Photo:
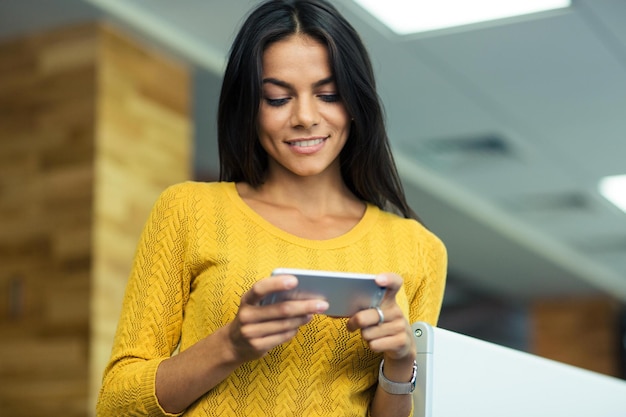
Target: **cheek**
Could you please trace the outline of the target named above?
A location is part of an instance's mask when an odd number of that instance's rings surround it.
[[[281,112],[276,109],[263,109],[263,106],[259,112],[257,126],[257,132],[260,137],[267,136],[271,137],[281,130],[284,124],[284,116]]]
[[[265,121],[260,121],[257,125],[257,135],[261,144],[262,144],[265,149],[265,144],[273,135],[271,126]]]
[[[276,123],[272,123],[272,120],[267,118],[268,117],[262,118],[260,117],[257,123],[257,135],[259,142],[261,146],[268,154],[272,154],[275,147],[274,143],[278,140],[279,136],[279,130],[276,125]]]
[[[346,109],[342,105],[340,109],[336,109],[328,115],[332,122],[338,129],[343,130],[349,132],[351,125],[352,121]]]
[[[349,134],[352,126],[352,122],[350,118],[346,116],[344,117],[338,117],[335,122],[335,126],[346,135],[346,138]]]

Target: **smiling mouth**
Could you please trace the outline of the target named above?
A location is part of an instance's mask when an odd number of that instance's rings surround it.
[[[289,146],[300,147],[309,147],[318,145],[325,141],[329,137],[325,137],[321,138],[309,139],[303,140],[299,140],[291,141],[287,142]]]

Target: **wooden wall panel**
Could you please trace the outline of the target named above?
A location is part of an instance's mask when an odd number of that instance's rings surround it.
[[[91,403],[94,403],[104,367],[109,356],[127,279],[138,239],[149,212],[158,196],[168,185],[191,178],[191,138],[192,134],[190,90],[191,77],[184,66],[148,50],[115,31],[105,27],[101,32],[101,41],[97,106],[95,193],[93,232],[94,231],[92,313]]]
[[[114,29],[92,23],[28,36],[0,44],[0,339],[0,415],[37,417],[53,415],[92,416],[95,398],[110,349],[125,285],[138,236],[153,202],[166,186],[190,178],[191,127],[190,116],[190,76],[184,66],[144,47]]]
[[[94,60],[97,34],[92,26],[57,31],[51,36],[37,35],[0,44],[0,331],[2,338],[0,355],[0,414],[15,416],[38,416],[51,415],[84,416],[87,395],[91,236],[91,214],[92,210],[96,66]]]
[[[571,299],[557,299],[539,300],[534,303],[531,310],[532,330],[531,340],[532,344],[532,352],[540,356],[608,375],[615,376],[620,376],[620,363],[619,306],[614,300],[603,298],[573,298]]]

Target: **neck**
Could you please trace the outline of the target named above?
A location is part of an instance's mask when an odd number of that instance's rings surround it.
[[[348,188],[343,181],[339,173],[332,175],[319,175],[308,177],[278,175],[270,173],[263,184],[254,190],[246,184],[239,184],[238,189],[242,197],[262,202],[269,205],[293,209],[311,218],[322,217],[326,215],[338,215],[357,212],[362,213],[364,205]]]
[[[359,201],[350,191],[342,181],[325,181],[319,178],[306,178],[298,181],[286,181],[276,182],[268,181],[259,189],[260,194],[278,204],[298,208],[301,212],[318,213],[344,211],[346,206]]]

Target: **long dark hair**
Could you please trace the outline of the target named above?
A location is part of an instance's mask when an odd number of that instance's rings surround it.
[[[268,156],[260,144],[257,133],[257,117],[262,95],[262,59],[265,49],[272,43],[297,33],[305,34],[326,45],[338,92],[348,112],[353,119],[349,137],[340,154],[341,171],[343,179],[347,186],[357,197],[382,209],[397,211],[406,218],[420,219],[408,205],[390,148],[385,126],[383,111],[377,92],[369,55],[358,34],[333,5],[323,0],[271,0],[264,2],[253,10],[243,24],[233,43],[224,76],[218,109],[218,138],[221,181],[243,181],[255,188],[263,183],[268,165]]]

